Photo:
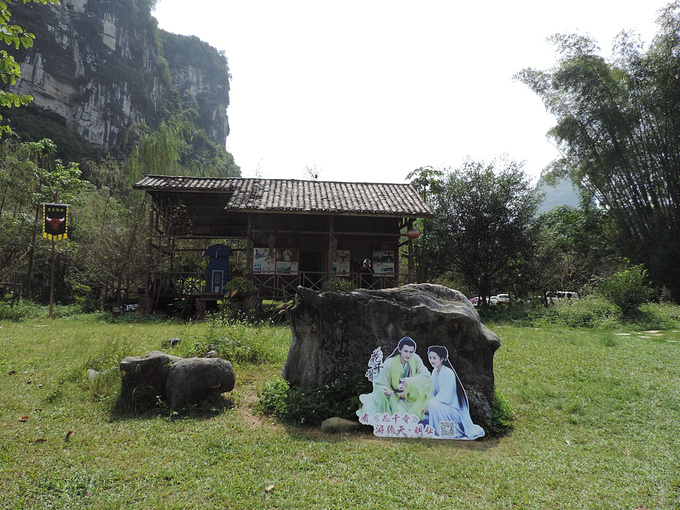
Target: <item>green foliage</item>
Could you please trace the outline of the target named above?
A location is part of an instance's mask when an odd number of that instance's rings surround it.
[[[680,305],[665,303],[658,304],[654,303],[647,303],[640,306],[640,313],[634,319],[636,325],[643,329],[650,330],[667,330],[680,329]]]
[[[240,276],[232,278],[225,284],[223,288],[225,295],[231,297],[244,298],[252,295],[257,292],[257,286],[250,280]]]
[[[348,293],[356,290],[356,286],[349,279],[339,277],[335,277],[325,281],[322,285],[321,290],[323,292],[339,292]]]
[[[612,243],[608,238],[609,222],[605,212],[587,205],[578,209],[566,206],[557,207],[538,216],[532,226],[534,241],[534,249],[532,253],[530,270],[526,272],[532,291],[541,295],[547,290],[569,289],[580,290],[592,281],[609,276],[619,265],[617,253]]]
[[[202,357],[211,350],[215,350],[219,357],[228,360],[234,364],[258,364],[278,362],[284,362],[288,349],[286,337],[280,329],[267,325],[251,326],[244,322],[235,322],[218,315],[211,315],[206,320],[207,327],[204,335],[193,344],[180,343],[177,349],[178,355],[185,357]]]
[[[447,174],[426,169],[419,169],[420,175],[413,181],[422,191],[426,192],[435,214],[434,218],[429,220],[426,234],[420,242],[422,251],[421,265],[429,265],[431,276],[441,276],[450,271],[456,272],[452,279],[459,279],[468,289],[474,289],[483,297],[488,297],[501,282],[508,286],[513,279],[520,279],[519,261],[528,254],[531,244],[529,227],[539,202],[539,197],[522,169],[522,165],[515,162],[498,159],[489,164],[468,160],[458,169]]]
[[[512,432],[514,428],[512,421],[515,413],[509,401],[501,392],[494,388],[494,394],[492,402],[492,417],[490,423],[485,428],[485,433],[488,438],[500,438]]]
[[[0,41],[16,50],[20,47],[27,48],[33,46],[34,35],[26,31],[21,27],[10,22],[11,16],[10,8],[16,0],[2,0],[0,4]],[[19,64],[6,50],[0,50],[0,78],[5,86],[14,85],[21,76],[21,70]],[[20,96],[3,88],[0,92],[0,107],[17,107],[28,104],[34,99],[29,95]],[[58,0],[23,0],[23,4],[31,1],[35,3],[50,4],[58,3]],[[0,126],[0,136],[4,133],[9,133],[11,129],[7,126]]]
[[[0,301],[0,320],[13,321],[21,321],[38,316],[38,311],[35,305],[31,302],[24,300],[20,300],[13,306],[8,302]]]
[[[25,141],[36,141],[46,138],[52,140],[56,145],[56,157],[64,161],[73,161],[82,162],[87,159],[99,160],[104,157],[105,153],[103,149],[92,144],[75,131],[68,129],[64,124],[53,119],[43,116],[30,106],[29,108],[13,108],[8,110],[4,116],[11,126],[13,132]]]
[[[602,283],[598,288],[598,292],[607,300],[618,307],[624,316],[630,315],[638,311],[640,306],[650,300],[654,294],[654,290],[648,284],[648,279],[647,272],[642,265],[637,265],[616,273]]]
[[[49,315],[49,307],[27,300],[21,299],[12,307],[9,302],[0,301],[0,320],[19,322],[31,319],[42,318],[47,318]],[[53,307],[53,318],[64,318],[77,316],[82,314],[80,307],[76,305],[65,305],[55,304]]]
[[[581,35],[555,35],[552,39],[558,54],[557,65],[545,72],[526,68],[517,77],[541,97],[547,109],[556,118],[556,125],[548,132],[564,156],[553,164],[551,172],[557,176],[569,176],[591,201],[606,211],[614,226],[611,237],[621,251],[621,255],[646,266],[657,285],[667,285],[675,295],[680,295],[680,267],[676,262],[680,246],[680,154],[676,149],[680,128],[680,117],[677,106],[680,101],[680,64],[677,57],[680,46],[680,2],[674,1],[665,8],[658,19],[659,31],[647,49],[631,33],[621,32],[614,46],[614,56],[610,61],[601,56],[596,41]]]
[[[356,420],[356,412],[360,405],[359,395],[366,391],[365,380],[363,376],[348,376],[322,388],[306,391],[294,386],[290,386],[288,382],[278,377],[265,383],[263,389],[258,392],[258,408],[262,413],[272,415],[286,422],[294,424],[315,426],[320,424],[325,419],[337,416],[343,418]]]
[[[600,327],[605,326],[614,327],[618,325],[617,318],[619,314],[617,309],[609,302],[595,296],[589,296],[583,299],[565,303],[561,303],[549,308],[549,321],[554,323],[563,324],[570,327]]]

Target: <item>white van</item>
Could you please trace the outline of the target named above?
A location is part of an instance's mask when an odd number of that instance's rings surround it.
[[[575,291],[564,291],[547,291],[545,294],[547,304],[555,304],[559,302],[568,302],[574,300],[580,300],[581,298],[579,293]]]

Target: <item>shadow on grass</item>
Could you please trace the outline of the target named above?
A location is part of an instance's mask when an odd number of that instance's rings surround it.
[[[465,440],[418,438],[400,438],[380,437],[374,435],[372,426],[362,425],[360,429],[346,432],[323,432],[318,427],[306,426],[299,426],[280,422],[291,440],[298,441],[321,443],[340,443],[358,441],[373,441],[378,442],[386,448],[396,448],[404,444],[418,444],[425,448],[438,448],[444,445],[448,448],[460,450],[490,451],[500,446],[501,438],[490,438],[486,437],[471,441]]]
[[[136,402],[128,396],[120,396],[111,408],[110,421],[114,422],[130,420],[143,420],[161,417],[171,420],[182,420],[186,419],[199,420],[207,420],[212,419],[234,408],[234,402],[230,397],[226,397],[222,394],[209,396],[200,403],[178,409],[171,409],[164,401],[159,398],[154,402],[147,401],[141,402]]]

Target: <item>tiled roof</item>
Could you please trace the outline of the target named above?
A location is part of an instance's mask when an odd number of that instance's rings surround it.
[[[224,209],[248,211],[273,211],[343,213],[420,217],[432,216],[432,211],[410,184],[354,183],[279,179],[231,178],[217,178],[149,175],[134,185],[134,189],[141,189],[151,192],[226,193]]]

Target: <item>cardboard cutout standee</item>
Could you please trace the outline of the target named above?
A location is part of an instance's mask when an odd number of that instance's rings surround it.
[[[432,368],[431,374],[416,351],[417,347],[413,339],[406,337],[401,339],[392,354],[383,361],[383,354],[380,347],[374,350],[369,360],[366,376],[373,384],[373,393],[360,395],[361,407],[356,413],[361,423],[373,426],[375,435],[383,437],[419,437],[442,439],[472,440],[484,436],[484,430],[470,419],[468,399],[462,384],[449,360],[448,350],[442,346],[432,346],[428,348],[428,361]]]

